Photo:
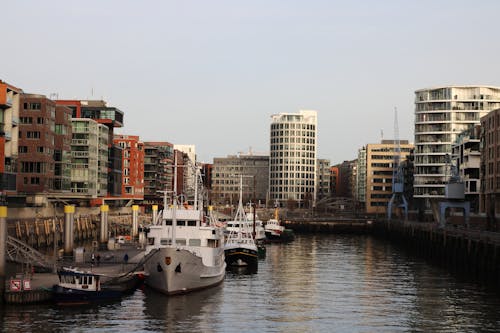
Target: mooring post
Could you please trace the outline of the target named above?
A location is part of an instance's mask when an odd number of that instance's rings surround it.
[[[0,303],[2,303],[4,299],[5,288],[5,284],[6,278],[5,280],[6,268],[6,252],[7,240],[7,206],[0,206]]]
[[[139,206],[137,205],[133,205],[132,208],[132,229],[131,234],[132,238],[134,238],[138,236],[138,218]]]
[[[64,208],[65,225],[64,226],[64,251],[65,255],[72,255],[73,253],[74,228],[74,220],[75,206],[71,205],[66,205]]]
[[[156,222],[158,214],[158,205],[152,205],[152,224],[156,224]]]
[[[100,220],[100,243],[101,247],[105,247],[107,245],[108,239],[108,220],[109,206],[104,204],[100,206],[100,213],[101,211]]]

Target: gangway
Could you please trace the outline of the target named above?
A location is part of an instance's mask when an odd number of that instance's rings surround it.
[[[42,268],[51,269],[54,267],[54,262],[49,259],[44,255],[36,250],[25,243],[9,235],[7,238],[6,246],[7,260],[12,262],[24,264],[30,264],[34,266]]]

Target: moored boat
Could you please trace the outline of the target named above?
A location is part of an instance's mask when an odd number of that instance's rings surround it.
[[[225,254],[225,260],[228,266],[248,266],[253,268],[257,268],[259,255],[257,246],[253,238],[251,226],[245,214],[242,202],[241,176],[240,178],[240,198],[236,214],[233,221],[228,221],[228,226],[231,225],[238,226],[229,230],[229,232],[225,240],[224,250]]]
[[[287,229],[280,224],[278,211],[276,208],[275,211],[274,218],[267,221],[264,227],[267,241],[272,242],[288,242],[294,240],[295,236],[292,229]]]
[[[53,299],[57,305],[77,305],[116,300],[120,298],[127,293],[135,290],[142,280],[141,276],[132,273],[116,277],[108,277],[98,274],[92,272],[79,270],[75,268],[64,268],[58,271],[59,283],[53,286]],[[108,282],[102,281],[109,278]]]
[[[150,287],[165,294],[180,294],[211,287],[220,283],[224,280],[226,264],[224,258],[223,242],[224,238],[223,229],[214,224],[212,219],[205,219],[202,202],[198,196],[198,184],[197,182],[193,207],[177,205],[177,196],[174,191],[172,206],[167,205],[167,198],[165,193],[164,204],[165,208],[162,212],[158,224],[148,225],[146,252],[146,257],[144,268],[146,275],[145,283]],[[174,184],[177,179],[174,175]]]

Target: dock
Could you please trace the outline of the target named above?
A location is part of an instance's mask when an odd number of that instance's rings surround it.
[[[5,304],[14,304],[21,305],[52,302],[52,287],[59,282],[57,273],[53,272],[37,272],[35,271],[24,274],[20,273],[7,277],[4,298]],[[114,277],[135,270],[137,265],[144,257],[144,252],[136,246],[129,244],[117,250],[110,250],[95,252],[100,254],[101,258],[99,263],[91,261],[91,253],[86,253],[82,262],[76,262],[72,259],[70,260],[66,259],[58,262],[58,267],[71,267],[80,269],[84,271],[88,271],[110,277]],[[130,259],[126,262],[124,262],[125,253]]]

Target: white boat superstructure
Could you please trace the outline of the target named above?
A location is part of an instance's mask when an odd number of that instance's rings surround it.
[[[174,294],[185,293],[214,286],[222,282],[225,276],[226,263],[224,257],[224,236],[223,229],[212,223],[212,219],[206,219],[201,205],[194,204],[194,208],[179,206],[177,204],[174,192],[173,204],[162,212],[158,224],[148,226],[147,241],[145,254],[150,257],[146,260],[145,267],[146,279],[145,283],[152,288],[166,294]],[[167,207],[166,198],[163,206]]]
[[[257,215],[255,215],[255,241],[258,242],[262,242],[266,239],[264,226],[263,221],[259,219]],[[253,233],[254,218],[254,214],[252,213],[248,213],[246,214],[247,220],[250,224],[250,227]]]

